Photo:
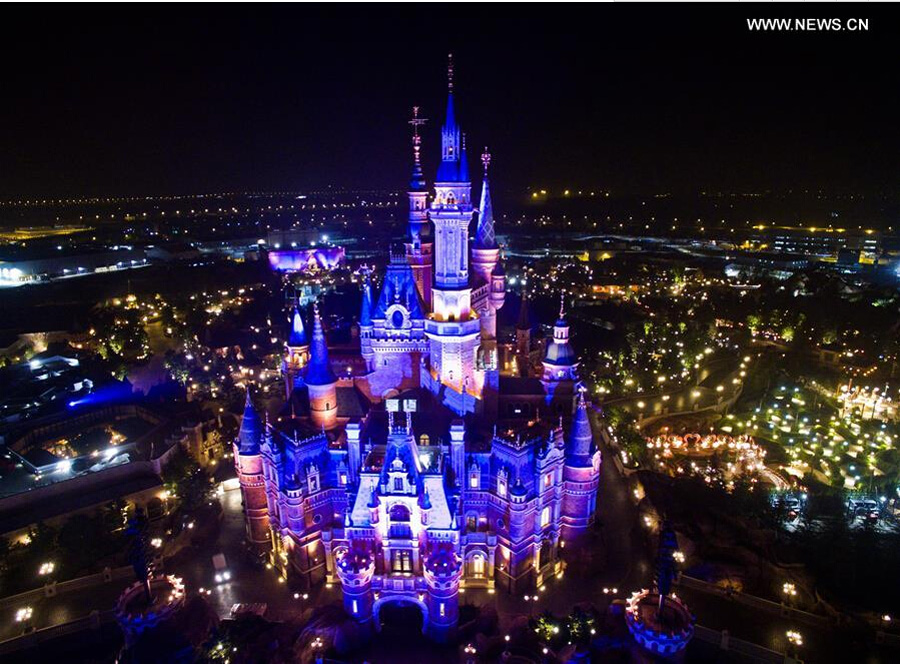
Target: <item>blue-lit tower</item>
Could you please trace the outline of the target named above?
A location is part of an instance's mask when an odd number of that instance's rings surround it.
[[[317,305],[314,305],[314,321],[311,352],[304,379],[309,395],[310,418],[313,424],[324,429],[333,429],[337,423],[337,396],[336,391],[337,379],[331,367],[323,326]]]
[[[482,323],[472,308],[472,290],[469,279],[469,259],[468,230],[475,212],[471,197],[471,188],[464,139],[455,115],[452,58],[448,70],[448,97],[445,122],[442,128],[442,153],[435,184],[435,196],[428,214],[434,226],[434,278],[432,310],[425,323],[426,334],[430,341],[430,386],[435,393],[443,393],[445,403],[459,414],[474,408],[474,400],[481,397],[481,382],[475,374],[477,352]]]
[[[309,342],[302,315],[296,305],[292,312],[290,329],[284,357],[282,364],[282,373],[284,377],[286,396],[289,400],[299,376],[309,360]]]

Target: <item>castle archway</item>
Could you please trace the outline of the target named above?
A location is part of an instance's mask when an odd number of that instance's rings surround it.
[[[379,632],[389,632],[401,635],[413,631],[425,633],[428,622],[428,608],[424,602],[416,598],[404,595],[389,595],[376,600],[373,606],[374,624]]]

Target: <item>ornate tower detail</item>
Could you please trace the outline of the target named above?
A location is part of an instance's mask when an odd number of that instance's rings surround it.
[[[372,371],[374,368],[375,356],[372,343],[374,326],[372,318],[373,304],[370,275],[367,267],[363,269],[362,298],[359,326],[360,328],[360,350],[362,358],[365,359],[367,371]]]
[[[407,260],[412,270],[417,289],[427,311],[431,310],[432,298],[433,241],[427,211],[427,187],[421,164],[421,138],[418,130],[427,121],[419,116],[419,107],[413,107],[413,116],[409,123],[413,128],[413,169],[408,191],[409,207],[409,241],[405,244]]]
[[[564,472],[564,485],[562,509],[562,537],[566,540],[575,539],[593,523],[599,479],[600,465],[600,453],[593,444],[593,436],[584,396],[585,388],[579,387],[576,411],[566,448]]]
[[[577,381],[578,358],[569,342],[569,325],[565,318],[565,306],[564,295],[561,296],[559,317],[554,326],[552,339],[547,345],[544,358],[542,362],[544,370],[542,380],[546,388],[551,385],[565,381]]]
[[[429,215],[435,230],[435,278],[432,311],[425,325],[426,334],[431,342],[431,388],[438,393],[443,386],[450,389],[444,401],[459,414],[475,409],[473,397],[480,398],[482,378],[475,375],[477,346],[482,324],[472,309],[472,289],[469,282],[468,228],[474,216],[469,178],[461,132],[456,122],[453,89],[453,71],[451,58],[446,116],[442,131],[442,157],[435,184],[435,196]]]
[[[314,304],[314,320],[310,359],[306,369],[305,382],[308,388],[311,419],[315,425],[324,429],[331,429],[336,425],[337,411],[336,378],[331,367],[328,355],[328,350],[319,312],[318,306]]]
[[[472,265],[480,286],[474,307],[483,318],[482,325],[482,338],[489,339],[496,339],[496,312],[503,306],[505,299],[505,274],[499,264],[500,251],[496,239],[488,176],[488,168],[492,157],[486,147],[481,158],[484,170],[481,201],[478,213],[478,220],[475,238],[472,248]]]
[[[292,313],[290,330],[285,352],[285,356],[282,363],[282,371],[284,378],[287,399],[289,399],[294,388],[297,379],[309,360],[309,343],[303,318],[298,307],[295,306]]]
[[[263,474],[262,459],[260,446],[264,435],[264,427],[251,401],[249,386],[246,395],[245,408],[238,436],[233,445],[235,467],[240,486],[245,516],[247,542],[256,549],[264,550],[269,542],[269,525],[267,497]]]
[[[426,552],[423,568],[423,575],[427,585],[427,603],[429,620],[426,629],[429,636],[439,642],[447,642],[453,638],[459,617],[458,604],[458,596],[462,572],[462,560],[456,552],[453,542],[436,540]]]

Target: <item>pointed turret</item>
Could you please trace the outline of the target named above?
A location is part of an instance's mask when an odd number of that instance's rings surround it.
[[[293,310],[292,321],[288,344],[289,347],[300,347],[308,345],[308,341],[304,322],[298,307],[296,305]]]
[[[485,147],[485,151],[482,156],[482,161],[484,165],[484,170],[481,201],[479,209],[478,225],[476,231],[475,244],[476,248],[493,249],[497,248],[494,226],[494,220],[489,186],[488,173],[488,168],[491,158]]]
[[[591,458],[593,439],[592,432],[584,396],[584,387],[579,387],[576,410],[566,450],[566,464],[570,466],[592,466]]]
[[[318,306],[314,304],[314,319],[310,358],[305,377],[306,385],[328,385],[336,382],[336,378],[331,367],[327,346]]]
[[[319,312],[317,305],[314,305],[314,319],[310,358],[305,377],[305,381],[308,391],[311,420],[315,426],[330,430],[337,425],[337,394],[336,389],[337,379],[331,367],[328,350]]]
[[[453,62],[451,53],[448,57],[448,95],[445,119],[442,129],[442,157],[436,178],[438,182],[450,183],[463,181],[460,176],[461,131],[456,121],[453,88]]]
[[[367,271],[363,279],[362,290],[362,300],[359,327],[370,327],[373,325],[372,320],[372,311],[373,305],[370,279]]]
[[[245,518],[247,539],[253,548],[262,552],[269,541],[268,505],[263,475],[263,454],[269,451],[263,449],[263,443],[267,434],[267,417],[264,425],[252,403],[249,385],[246,394],[245,408],[238,435],[233,445],[233,456],[236,474],[240,485]]]
[[[528,304],[528,295],[527,290],[523,289],[517,324],[515,329],[520,330],[530,331],[532,327],[530,319]]]
[[[259,455],[260,451],[260,444],[263,431],[263,426],[259,416],[252,403],[250,393],[250,389],[248,386],[246,394],[245,408],[238,436],[239,454],[247,456]]]

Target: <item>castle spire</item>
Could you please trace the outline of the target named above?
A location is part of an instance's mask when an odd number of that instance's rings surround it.
[[[310,361],[308,365],[305,381],[308,385],[328,385],[336,382],[336,378],[331,368],[326,341],[319,311],[317,304],[314,304],[314,319]]]
[[[460,178],[460,171],[461,133],[456,121],[453,90],[453,63],[452,54],[450,54],[448,68],[448,94],[445,121],[442,130],[442,158],[436,178],[438,182],[458,182],[465,181]]]
[[[577,404],[567,449],[567,465],[574,466],[591,466],[591,450],[593,442],[592,432],[584,396],[585,388],[581,384],[578,388]]]
[[[412,119],[408,122],[413,128],[413,135],[412,140],[414,161],[412,175],[410,181],[410,192],[426,191],[426,183],[421,163],[421,137],[419,134],[419,128],[426,123],[427,119],[419,117],[419,113],[420,107],[414,105]]]
[[[260,442],[263,430],[259,416],[252,403],[251,396],[250,386],[248,383],[246,391],[245,408],[238,436],[239,450],[239,454],[247,456],[252,456],[260,453]]]
[[[362,289],[362,301],[360,319],[360,327],[369,327],[373,325],[371,316],[373,304],[372,299],[371,284],[368,269],[365,268]]]
[[[486,147],[481,157],[484,168],[482,194],[479,212],[478,225],[476,231],[475,246],[479,248],[485,248],[492,249],[497,248],[491,199],[489,187],[488,174],[488,168],[491,160],[491,156]]]

